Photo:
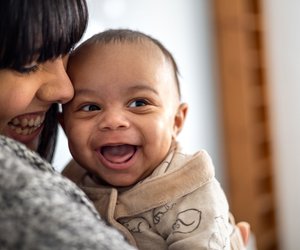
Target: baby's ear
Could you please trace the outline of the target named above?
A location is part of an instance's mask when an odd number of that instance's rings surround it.
[[[174,125],[174,136],[177,136],[183,128],[186,117],[188,111],[188,107],[187,103],[181,103],[178,107],[177,112],[175,116]]]

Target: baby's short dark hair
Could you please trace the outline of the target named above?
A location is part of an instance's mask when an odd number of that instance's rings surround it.
[[[178,92],[179,98],[181,98],[181,94],[179,76],[179,71],[178,66],[171,52],[158,40],[142,32],[134,30],[128,29],[109,29],[94,35],[83,43],[77,48],[79,48],[86,45],[98,43],[96,44],[107,44],[117,42],[137,42],[148,41],[156,45],[162,52],[169,61],[170,61],[174,71],[174,75]]]

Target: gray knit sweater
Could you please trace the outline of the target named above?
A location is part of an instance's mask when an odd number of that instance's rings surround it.
[[[23,145],[0,135],[0,250],[54,250],[58,249],[65,250],[89,250],[108,249],[115,250],[119,249],[126,250],[133,250],[116,230],[109,227],[101,220],[94,207],[86,197],[85,194],[70,181],[61,176],[61,174],[55,171],[51,165],[39,157],[36,153],[29,150]]]

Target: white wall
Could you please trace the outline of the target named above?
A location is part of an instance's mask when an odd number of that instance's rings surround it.
[[[274,156],[276,169],[275,173],[278,196],[277,200],[277,204],[279,212],[280,234],[282,245],[280,249],[287,250],[294,250],[299,249],[300,243],[300,220],[299,216],[300,208],[300,117],[300,18],[300,1],[296,0],[263,0],[266,13],[266,27],[267,63],[269,63],[269,76],[272,107],[272,111],[273,133],[275,141]]]
[[[210,153],[216,166],[217,175],[222,183],[224,179],[222,171],[221,156],[219,145],[220,139],[216,108],[215,89],[212,68],[214,55],[212,53],[214,49],[212,39],[210,13],[210,0],[87,0],[90,13],[90,21],[84,40],[94,34],[108,28],[130,28],[139,30],[153,36],[162,42],[173,54],[179,66],[182,78],[181,83],[183,95],[183,100],[189,103],[190,109],[185,127],[180,136],[180,139],[188,152],[192,152],[204,148]],[[61,135],[54,161],[54,166],[60,171],[70,158],[67,148],[66,139]]]

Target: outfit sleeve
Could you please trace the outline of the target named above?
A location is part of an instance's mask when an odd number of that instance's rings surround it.
[[[91,202],[86,198],[85,194],[70,181],[63,177],[52,168],[51,165],[42,160],[39,156],[22,145],[10,139],[0,136],[0,249],[7,250],[12,250],[16,249],[25,250],[51,250],[55,249],[68,250],[76,250],[83,249],[87,250],[108,249],[116,249],[133,250],[133,248],[126,243],[123,238],[116,230],[109,227],[102,221]]]
[[[232,227],[229,223],[228,214],[229,216],[227,200],[219,184],[216,179],[212,180],[193,192],[167,205],[167,210],[165,205],[163,212],[158,209],[155,213],[160,215],[160,220],[156,226],[161,235],[165,235],[169,250],[202,249],[230,249],[230,235],[232,231]]]

